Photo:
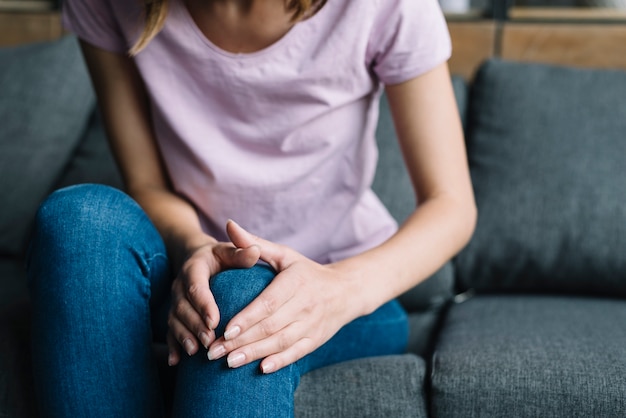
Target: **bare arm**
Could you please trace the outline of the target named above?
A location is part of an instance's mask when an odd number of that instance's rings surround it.
[[[151,126],[146,93],[139,75],[133,62],[129,57],[105,51],[81,41],[83,52],[94,86],[112,149],[121,172],[128,192],[150,216],[164,238],[169,252],[180,266],[183,256],[182,252],[188,246],[200,246],[211,241],[202,234],[198,218],[194,210],[187,202],[170,192],[168,181],[155,142]]]
[[[122,173],[128,193],[140,204],[156,226],[166,245],[174,273],[180,272],[172,285],[172,310],[168,319],[169,328],[168,343],[170,351],[170,365],[179,361],[178,341],[190,355],[198,350],[198,339],[206,347],[215,339],[213,330],[219,321],[219,312],[208,286],[208,278],[226,267],[245,267],[253,265],[258,259],[258,249],[237,250],[231,243],[219,243],[202,231],[197,213],[189,203],[172,192],[156,145],[152,129],[146,91],[133,61],[127,56],[108,52],[82,42],[81,46],[94,85],[112,149]]]
[[[371,312],[386,301],[399,295],[431,275],[460,250],[469,241],[474,229],[477,215],[466,157],[463,133],[447,66],[443,64],[435,69],[419,77],[401,84],[386,87],[386,91],[404,158],[414,187],[418,203],[417,209],[405,222],[394,236],[381,246],[344,262],[349,271],[361,272],[358,281],[371,281],[371,295],[366,295],[362,313]]]
[[[327,266],[319,265],[290,249],[251,235],[232,222],[226,227],[232,242],[243,249],[255,243],[261,250],[261,257],[280,273],[262,294],[230,321],[225,330],[240,330],[235,338],[220,338],[212,344],[209,353],[226,353],[234,358],[245,358],[245,363],[265,357],[260,365],[264,372],[269,373],[298,360],[324,343],[345,324],[358,317],[372,312],[380,306],[427,278],[467,243],[475,227],[476,211],[466,158],[461,125],[446,63],[425,74],[402,84],[386,87],[400,143],[419,203],[418,207],[394,236],[380,246],[357,256]]]

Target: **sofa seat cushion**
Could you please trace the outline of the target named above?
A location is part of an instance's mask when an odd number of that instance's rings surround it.
[[[455,267],[462,288],[491,291],[553,291],[586,294],[626,296],[626,100],[626,71],[579,69],[493,60],[486,63],[476,76],[470,100],[467,126],[468,154],[478,209],[478,223],[473,239],[459,256]]]
[[[337,417],[346,418],[370,418],[386,417],[401,418],[408,417],[415,418],[428,417],[427,413],[424,389],[426,367],[422,358],[408,354],[404,355],[383,356],[359,359],[333,365],[312,371],[302,377],[294,398],[295,414],[297,418]],[[167,366],[167,347],[163,344],[154,344],[155,356],[159,371],[164,392],[167,409],[171,411],[175,377],[175,369]]]
[[[21,257],[6,257],[2,256],[0,259],[0,312],[8,306],[14,303],[18,300],[25,298],[27,294],[26,272],[25,271],[24,262]]]
[[[51,191],[69,160],[80,139],[95,105],[95,96],[76,39],[69,36],[57,41],[3,49],[0,52],[0,171],[0,188],[5,204],[0,207],[0,254],[16,256],[23,254],[28,238],[28,232],[39,204]]]
[[[25,298],[13,300],[11,305],[0,307],[0,417],[7,417],[24,418],[37,417],[33,390],[34,384],[31,364],[30,347],[31,338],[30,325],[30,302]]]
[[[490,296],[478,296],[452,306],[445,321],[433,359],[432,374],[432,409],[434,417],[608,417],[626,416],[626,326],[626,301],[614,299],[574,298],[555,296],[494,295]]]
[[[411,418],[427,417],[426,403],[424,397],[423,385],[426,369],[423,360],[413,355],[400,355],[360,359],[338,364],[313,371],[303,376],[295,395],[295,414],[297,418],[331,417],[354,418],[378,417]]]

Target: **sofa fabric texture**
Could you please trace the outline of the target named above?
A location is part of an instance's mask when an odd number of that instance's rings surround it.
[[[479,210],[478,228],[468,247],[433,276],[399,298],[410,313],[410,354],[358,360],[317,370],[303,377],[296,393],[296,416],[379,417],[546,417],[626,417],[626,301],[626,164],[626,72],[585,70],[490,60],[482,67],[470,90],[459,77],[452,80],[466,131],[469,161]],[[54,189],[78,183],[93,182],[123,187],[106,141],[88,76],[74,36],[54,42],[0,50],[0,184],[6,204],[0,206],[0,417],[36,417],[30,361],[30,307],[22,264],[32,218],[40,202]],[[373,188],[400,223],[415,207],[412,187],[403,165],[387,103],[383,99],[377,136],[381,156]],[[164,345],[153,346],[166,398],[175,382],[175,370],[166,366]]]
[[[75,39],[68,37],[61,41],[0,50],[0,90],[2,94],[0,101],[0,137],[2,141],[2,151],[0,155],[0,187],[4,201],[12,204],[3,206],[0,210],[0,254],[18,256],[22,254],[25,248],[31,223],[38,205],[52,189],[69,160],[82,135],[95,103],[95,97]]]
[[[467,145],[479,216],[476,232],[468,247],[459,255],[455,264],[460,289],[474,288],[479,291],[557,291],[616,296],[626,296],[626,131],[626,72],[620,71],[577,69],[491,60],[482,67],[473,84],[468,112]]]
[[[442,328],[432,362],[432,417],[478,417],[622,417],[626,412],[626,326],[626,304],[623,300],[560,296],[506,295],[487,295],[475,297],[451,307]]]
[[[332,367],[313,371],[302,377],[300,385],[295,395],[296,418],[319,418],[321,412],[329,407],[335,417],[348,418],[376,417],[413,418],[427,418],[427,412],[423,390],[423,383],[426,371],[426,367],[423,360],[413,355],[402,355],[372,358],[342,363]]]

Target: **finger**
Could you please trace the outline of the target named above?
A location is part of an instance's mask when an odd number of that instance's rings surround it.
[[[179,320],[175,316],[171,315],[168,320],[168,324],[169,330],[168,335],[173,335],[174,341],[181,345],[187,354],[190,356],[194,354],[198,351],[198,346],[197,341],[195,337],[191,331]],[[168,339],[168,346],[170,342]]]
[[[180,359],[180,346],[171,331],[168,330],[166,339],[168,348],[168,365],[173,366],[179,363]]]
[[[246,248],[238,248],[230,244],[228,244],[215,246],[214,253],[218,259],[222,268],[249,268],[258,263],[261,251],[259,246],[255,244]],[[217,272],[213,272],[214,275]]]
[[[224,338],[227,340],[232,340],[248,332],[252,328],[264,320],[266,336],[282,328],[286,323],[275,322],[275,324],[271,321],[280,321],[280,317],[293,321],[293,317],[289,316],[295,312],[288,311],[276,318],[271,319],[276,313],[281,308],[294,297],[297,285],[297,281],[282,281],[274,279],[252,302],[230,320],[225,329]]]
[[[300,338],[300,331],[295,323],[291,325],[267,338],[263,339],[252,344],[246,345],[228,354],[227,359],[227,363],[230,368],[236,368],[271,355],[283,352],[290,349]]]
[[[262,373],[266,374],[275,372],[289,365],[294,363],[309,354],[315,349],[315,345],[311,339],[307,338],[303,338],[295,343],[285,350],[281,352],[268,356],[261,362],[260,367]]]
[[[229,237],[234,245],[239,248],[249,248],[257,245],[260,249],[260,258],[272,266],[277,271],[282,271],[295,261],[299,254],[285,246],[268,241],[252,234],[248,232],[233,220],[229,220],[226,226],[226,230]]]
[[[175,280],[172,292],[173,296],[172,305],[168,318],[168,325],[176,338],[183,346],[188,353],[191,347],[185,336],[190,332],[201,342],[203,346],[207,347],[215,340],[213,330],[207,327],[206,323],[190,303],[184,296],[180,288],[181,287],[180,280]],[[181,328],[176,328],[180,324],[184,327],[185,333],[181,334],[175,332]]]
[[[207,264],[201,261],[196,261],[185,265],[184,269],[181,273],[182,278],[181,282],[182,290],[203,324],[210,330],[214,330],[219,323],[220,317],[220,313],[212,293],[209,287],[209,278],[211,274]],[[195,318],[190,318],[194,321],[186,324],[199,326],[195,321]]]
[[[244,346],[252,344],[268,338],[276,334],[289,326],[294,320],[296,312],[292,314],[282,312],[281,319],[275,315],[267,318],[254,325],[244,333],[236,337],[229,337],[229,339],[221,337],[214,342],[209,348],[208,357],[211,360],[219,359],[225,355]]]

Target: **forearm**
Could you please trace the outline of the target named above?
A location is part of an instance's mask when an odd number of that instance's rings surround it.
[[[197,213],[190,203],[166,189],[159,187],[142,187],[128,190],[130,194],[146,212],[155,225],[164,240],[173,268],[178,271],[189,254],[201,246],[215,243],[216,240],[203,232]]]
[[[419,203],[418,207],[396,234],[383,244],[365,253],[337,264],[351,289],[348,295],[355,295],[350,308],[357,310],[357,316],[371,312],[384,303],[406,291],[434,273],[469,241],[474,229],[476,218],[476,210],[466,155],[462,128],[446,63],[422,75],[404,83],[385,87],[402,151]]]
[[[343,272],[347,286],[351,289],[346,295],[355,295],[351,305],[357,316],[368,314],[386,302],[398,296],[429,277],[466,245],[473,233],[476,217],[476,211],[473,200],[469,197],[463,199],[448,195],[442,195],[425,201],[406,221],[394,236],[381,245],[371,250],[337,263],[333,266]]]
[[[278,274],[260,295],[226,324],[226,331],[236,332],[235,337],[218,339],[208,348],[214,359],[226,354],[231,358],[241,357],[248,363],[262,358],[261,367],[264,373],[273,372],[307,355],[329,339],[344,325],[360,316],[366,315],[431,274],[466,243],[473,229],[475,210],[471,193],[441,194],[425,200],[397,233],[382,245],[360,255],[330,265],[320,265],[289,248],[254,236],[233,222],[227,224],[228,235],[237,248],[258,248],[261,259],[271,265]]]
[[[86,62],[89,69],[112,150],[122,174],[128,192],[140,205],[152,220],[165,242],[173,266],[176,273],[189,253],[194,249],[216,241],[203,233],[196,213],[191,204],[173,193],[169,188],[166,174],[159,153],[152,127],[147,94],[140,76],[134,63],[128,56],[102,50],[81,40],[81,45]]]

